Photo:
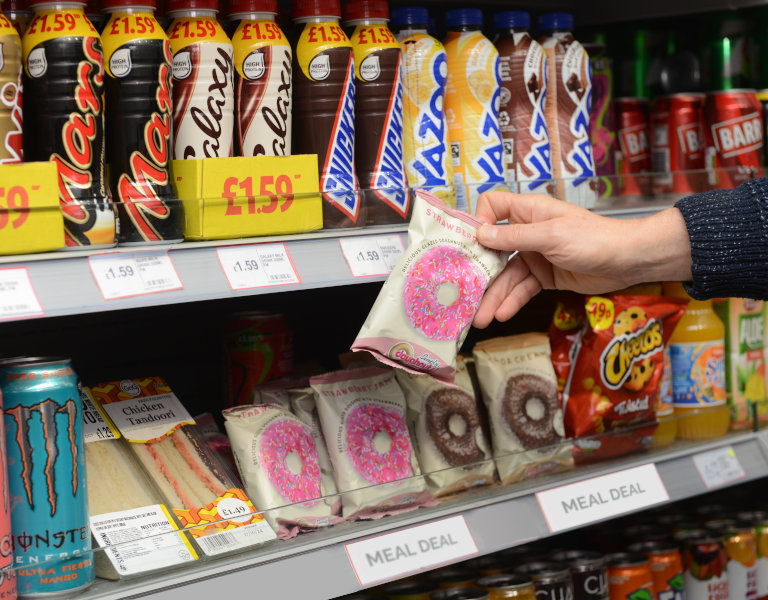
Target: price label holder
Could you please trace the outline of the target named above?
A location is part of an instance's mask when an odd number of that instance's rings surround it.
[[[402,577],[408,574],[458,561],[476,555],[479,551],[463,515],[461,515],[346,544],[346,552],[360,585],[366,586]]]
[[[7,320],[41,316],[45,314],[34,290],[26,267],[0,268],[0,321]]]
[[[654,463],[632,468],[539,492],[536,496],[550,531],[554,533],[610,518],[669,500],[669,496]]]
[[[82,403],[83,411],[83,430],[84,440],[86,443],[107,440],[114,440],[120,437],[119,431],[116,428],[109,417],[104,414],[94,401],[88,389],[78,383],[78,389]]]
[[[185,211],[184,238],[194,240],[238,238],[296,233],[316,230],[322,227],[322,202],[319,189],[316,155],[296,155],[285,157],[238,157],[172,161],[173,177]]]
[[[343,238],[339,240],[342,251],[354,278],[388,275],[394,267],[404,251],[404,246],[399,235],[388,235],[386,236],[370,236]]]
[[[183,285],[167,252],[150,252],[136,253],[107,253],[89,256],[89,267],[105,301],[181,289]]]
[[[234,291],[257,288],[301,283],[286,246],[282,243],[268,244],[246,245],[216,248],[218,259],[231,288]]]
[[[699,473],[703,482],[708,489],[718,488],[742,479],[746,478],[746,474],[732,446],[727,446],[695,454],[692,458],[695,466]]]
[[[22,164],[0,166],[0,254],[15,254],[41,252],[61,248],[65,245],[63,219],[58,198],[58,177],[55,164],[51,162],[37,162]]]

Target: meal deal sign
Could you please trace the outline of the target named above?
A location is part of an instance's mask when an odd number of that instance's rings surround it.
[[[537,498],[550,530],[553,533],[609,518],[669,500],[669,496],[655,465],[652,463],[536,493]]]

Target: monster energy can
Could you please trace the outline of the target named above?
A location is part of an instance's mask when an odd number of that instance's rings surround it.
[[[90,585],[95,579],[87,508],[82,407],[77,388],[77,378],[67,358],[25,358],[0,363],[0,386],[2,390],[8,465],[8,485],[11,501],[12,540],[19,595],[27,597],[51,597],[73,593]]]

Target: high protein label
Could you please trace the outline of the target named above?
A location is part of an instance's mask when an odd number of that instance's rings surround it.
[[[297,57],[299,66],[306,77],[314,81],[321,81],[327,79],[331,72],[330,58],[326,51],[338,48],[352,48],[351,42],[338,24],[334,22],[307,24],[301,34],[297,47]]]
[[[726,400],[725,387],[725,351],[723,342],[710,342],[676,343],[670,345],[670,352],[673,376],[673,401],[675,406],[688,407],[706,407],[724,404]]]
[[[445,50],[439,41],[426,34],[416,34],[402,41],[404,98],[403,103],[404,118],[403,129],[405,169],[409,184],[415,188],[425,188],[439,197],[450,206],[455,206],[455,193],[452,188],[454,178],[444,108],[445,87],[447,79],[447,63]]]
[[[394,36],[386,25],[363,26],[356,26],[351,38],[355,59],[356,75],[359,80],[366,82],[376,81],[382,73],[379,56],[381,52],[390,49],[396,49],[399,55],[399,45]]]
[[[131,48],[126,46],[139,40],[167,40],[167,36],[151,12],[140,11],[132,13],[113,13],[102,34],[102,40],[105,68],[107,74],[113,77],[124,77],[130,74],[132,69]]]
[[[242,20],[232,38],[234,50],[235,84],[236,141],[238,152],[244,156],[286,156],[291,154],[292,116],[291,112],[292,86],[291,69],[292,53],[289,43],[276,23],[266,20]]]

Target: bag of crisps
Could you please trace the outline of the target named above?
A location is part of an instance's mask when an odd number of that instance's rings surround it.
[[[663,350],[686,306],[686,301],[675,298],[643,295],[608,295],[587,297],[584,304],[588,326],[578,345],[563,393],[566,434],[574,437],[574,457],[579,464],[609,458],[649,448],[656,425],[654,408],[659,398],[664,361]]]
[[[557,385],[559,398],[562,406],[563,392],[573,363],[583,335],[587,327],[587,322],[583,295],[570,292],[563,292],[558,294],[558,298],[548,333],[551,349],[551,359],[557,378]]]

